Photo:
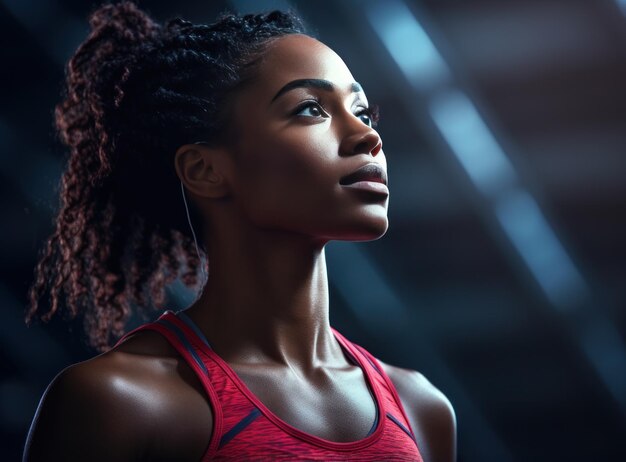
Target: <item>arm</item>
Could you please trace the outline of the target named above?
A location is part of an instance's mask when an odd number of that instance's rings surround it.
[[[456,462],[456,418],[454,410],[450,402],[445,395],[417,371],[391,366],[379,361],[395,386],[416,437],[419,448],[425,462]]]
[[[34,462],[46,460],[85,461],[102,461],[109,460],[124,461],[140,459],[147,440],[146,409],[140,400],[132,398],[128,393],[123,391],[123,379],[98,365],[89,361],[68,367],[55,377],[44,393],[32,423],[26,443],[23,461]]]

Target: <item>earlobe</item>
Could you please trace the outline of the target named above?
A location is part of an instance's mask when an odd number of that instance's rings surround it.
[[[223,160],[224,154],[221,149],[199,144],[187,144],[178,148],[175,155],[175,167],[177,175],[184,184],[186,189],[191,193],[202,197],[213,198],[219,198],[228,195],[230,191],[228,178],[227,177]]]

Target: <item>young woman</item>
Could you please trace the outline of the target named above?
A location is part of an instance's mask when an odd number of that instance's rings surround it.
[[[35,416],[26,445],[25,460],[419,460],[439,462],[455,460],[455,416],[448,399],[417,372],[384,364],[329,325],[329,299],[324,246],[331,240],[367,241],[380,238],[387,230],[386,162],[379,133],[373,128],[378,117],[340,56],[305,32],[297,18],[282,12],[247,16],[225,15],[212,25],[195,25],[177,18],[161,26],[130,2],[102,6],[91,17],[92,32],[68,63],[66,97],[56,110],[57,127],[71,154],[63,177],[57,226],[38,265],[27,319],[49,319],[58,309],[61,290],[66,294],[66,310],[71,316],[82,315],[91,341],[103,354],[64,369],[48,387]],[[179,275],[187,285],[198,288],[197,267],[209,276],[196,301],[182,312],[169,311],[119,339],[132,308],[163,304],[163,287]],[[48,287],[52,301],[49,312],[39,313],[38,300]],[[203,266],[198,245],[203,248],[208,264]]]

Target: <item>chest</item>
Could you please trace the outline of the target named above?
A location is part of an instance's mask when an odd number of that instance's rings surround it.
[[[376,418],[376,405],[361,369],[356,367],[337,373],[322,373],[307,382],[286,370],[254,368],[234,368],[237,375],[252,395],[274,415],[285,423],[303,432],[334,442],[350,442],[365,438],[371,430]],[[182,368],[179,372],[179,380],[172,381],[166,393],[169,399],[167,418],[157,424],[158,429],[148,455],[148,460],[199,460],[210,442],[212,423],[212,412],[206,393],[192,371]],[[228,408],[223,406],[223,411],[228,412]]]
[[[375,421],[377,411],[374,396],[370,391],[361,369],[356,366],[340,371],[322,371],[306,379],[302,379],[288,369],[277,369],[261,373],[253,369],[238,368],[236,372],[247,388],[270,412],[285,423],[304,432],[330,441],[341,442],[357,441],[367,436]]]

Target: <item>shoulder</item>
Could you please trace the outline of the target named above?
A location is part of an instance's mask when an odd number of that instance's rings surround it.
[[[39,405],[28,436],[24,460],[34,461],[48,459],[52,456],[65,460],[138,460],[150,458],[156,442],[160,445],[176,442],[176,429],[182,426],[177,424],[191,421],[185,415],[189,409],[201,409],[205,411],[199,418],[210,436],[212,416],[207,403],[198,388],[175,355],[168,353],[167,348],[154,332],[142,332],[131,337],[117,348],[89,360],[69,366],[58,374],[47,387]],[[159,451],[167,452],[168,448],[158,447]]]
[[[391,380],[395,387],[406,412],[414,432],[424,460],[436,462],[451,462],[456,460],[456,417],[453,406],[447,397],[422,374],[416,371],[389,365],[379,360],[379,362]]]

